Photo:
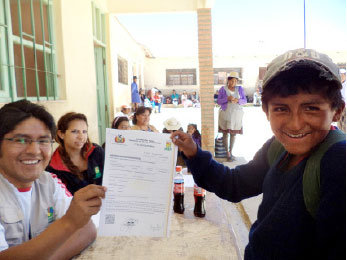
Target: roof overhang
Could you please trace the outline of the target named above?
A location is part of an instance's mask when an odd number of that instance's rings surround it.
[[[107,0],[107,7],[108,13],[117,14],[143,13],[176,12],[185,12],[196,11],[201,8],[212,8],[215,0]]]

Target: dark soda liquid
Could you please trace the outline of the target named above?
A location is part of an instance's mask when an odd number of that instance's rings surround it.
[[[174,193],[174,204],[173,209],[175,213],[183,214],[185,209],[184,206],[184,194],[178,193]]]
[[[194,195],[195,199],[194,216],[197,217],[205,217],[206,213],[205,206],[205,196],[195,196]]]

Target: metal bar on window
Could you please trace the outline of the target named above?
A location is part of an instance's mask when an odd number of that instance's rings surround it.
[[[6,64],[7,66],[7,61],[6,57],[7,57],[6,43],[6,39],[5,32],[7,28],[7,27],[4,22],[5,22],[5,18],[4,11],[5,13],[3,2],[0,0],[0,90],[1,92],[5,90],[5,82],[8,82],[8,73],[8,68],[6,68],[6,73],[4,68],[3,70],[3,65],[5,69]]]
[[[11,101],[14,101],[14,93],[16,93],[16,84],[15,75],[14,58],[12,32],[12,27],[10,9],[9,1],[5,0],[4,2],[5,16],[5,23],[6,23],[8,27],[6,31],[7,41],[7,45],[8,51],[7,49],[8,63],[9,68],[10,66],[8,73],[9,77],[9,81],[8,83]]]
[[[20,0],[17,0],[18,14],[19,29],[20,37],[21,56],[22,68],[23,82],[24,94],[25,100],[27,97],[27,87],[26,78],[25,61],[24,51],[23,38],[22,24],[21,9]]]
[[[55,54],[53,49],[54,47],[54,36],[52,32],[53,30],[53,25],[51,11],[52,6],[51,4],[51,0],[48,0],[47,7],[47,11],[48,27],[49,39],[51,55],[50,60],[50,65],[51,73],[55,76],[51,77],[51,83],[53,87],[53,94],[54,100],[56,100],[57,94],[56,88],[57,84],[57,77],[54,75],[57,75],[55,65]]]
[[[106,48],[106,44],[102,42],[95,37],[94,37],[93,41],[94,39],[94,44],[98,46],[100,46]]]
[[[36,39],[35,28],[34,13],[33,0],[30,0],[30,6],[31,20],[31,24],[33,39],[33,48],[34,56],[35,74],[35,82],[37,99],[39,102],[40,98],[39,79],[38,75],[37,66],[37,62],[36,45]]]
[[[33,46],[32,41],[27,40],[23,39],[22,38],[22,42],[25,48],[26,47],[33,48]],[[20,37],[16,36],[17,35],[13,35],[12,38],[13,38],[13,42],[16,44],[20,44]],[[36,44],[36,50],[44,51],[43,50],[43,45],[39,44]],[[48,52],[49,54],[50,50],[45,50],[47,54]]]
[[[34,36],[30,34],[23,32],[22,31],[22,35],[25,36],[30,37],[28,38],[34,39]]]
[[[101,41],[104,43],[106,43],[106,35],[105,31],[106,31],[105,19],[105,15],[103,13],[101,16],[101,23],[102,33],[102,37]]]
[[[97,18],[96,16],[97,22],[97,39],[102,42],[102,31],[101,16],[100,10],[98,7],[97,12]]]
[[[47,101],[49,98],[48,84],[47,75],[47,69],[46,60],[45,43],[45,34],[44,27],[43,10],[43,2],[44,1],[40,0],[40,6],[41,24],[42,33],[43,51],[44,66],[45,76],[45,83],[46,95]]]

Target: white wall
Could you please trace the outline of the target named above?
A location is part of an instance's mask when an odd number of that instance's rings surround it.
[[[272,59],[268,57],[252,56],[234,56],[222,57],[218,56],[214,58],[214,63],[213,68],[229,68],[233,67],[242,68],[242,85],[244,88],[246,95],[252,95],[255,89],[259,73],[259,67],[266,67],[268,60]],[[221,86],[215,86],[215,89],[217,89]]]
[[[111,15],[108,17],[109,21],[109,53],[108,57],[110,66],[109,67],[109,73],[112,80],[109,85],[111,91],[114,104],[113,112],[118,111],[120,106],[124,104],[131,104],[131,90],[130,86],[132,82],[133,75],[140,76],[142,81],[137,83],[139,86],[144,85],[145,76],[144,75],[143,70],[145,55],[142,48],[119,22],[115,16]],[[118,56],[128,61],[128,84],[126,85],[118,82]],[[134,75],[133,72],[133,67],[134,69]]]
[[[96,81],[92,24],[92,15],[91,2],[83,0],[55,0],[53,3],[57,66],[58,77],[59,101],[42,102],[53,115],[57,121],[61,116],[67,112],[73,111],[83,113],[87,116],[89,125],[89,135],[94,142],[98,142],[98,127],[97,108]],[[102,2],[102,0],[97,1]]]
[[[185,90],[199,90],[198,79],[199,79],[198,58],[196,57],[172,57],[168,58],[146,58],[144,72],[146,80],[145,83],[145,88],[150,89],[154,87],[160,89],[165,94],[172,91],[174,88],[178,93],[182,93],[184,89]],[[167,86],[166,83],[166,69],[193,69],[196,68],[197,78],[197,85],[193,85]]]
[[[196,11],[197,8],[211,8],[214,4],[214,0],[164,0],[166,1],[160,0],[145,0],[147,1],[139,0],[130,0],[124,1],[108,0],[108,9],[113,13],[141,13],[164,12],[173,12],[192,11]]]
[[[145,88],[148,89],[155,87],[161,90],[164,94],[169,93],[174,89],[181,94],[183,90],[192,91],[199,90],[199,74],[198,61],[196,57],[170,57],[168,58],[146,58],[144,71],[146,80],[145,81]],[[265,67],[275,58],[275,54],[267,54],[260,56],[253,55],[227,56],[214,56],[213,67],[216,68],[226,68],[237,67],[242,68],[243,72],[242,85],[244,88],[247,95],[252,95],[255,90],[259,73],[259,67]],[[166,86],[166,69],[189,69],[191,68],[196,68],[197,72],[197,85],[179,86]],[[326,52],[332,58],[335,63],[345,62],[346,58],[347,52]],[[221,85],[215,85],[215,90],[219,89]]]
[[[145,88],[148,89],[155,87],[161,90],[165,93],[169,92],[173,89],[180,93],[184,90],[191,90],[189,91],[199,90],[199,70],[197,57],[172,57],[168,58],[147,58],[144,72],[146,77]],[[259,67],[266,66],[265,59],[257,57],[214,57],[214,68],[220,68],[241,67],[243,70],[243,86],[245,89],[246,93],[253,93],[259,72]],[[197,74],[197,85],[167,86],[166,83],[166,69],[189,69],[191,68],[196,68]],[[218,89],[220,86],[216,85],[214,89]]]

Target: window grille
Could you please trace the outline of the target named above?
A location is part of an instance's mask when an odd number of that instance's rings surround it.
[[[53,0],[0,0],[0,60],[1,64],[0,69],[1,82],[0,89],[1,90],[0,101],[7,101],[25,98],[31,100],[53,100],[57,98],[57,77],[55,61],[55,50],[53,32],[52,5]]]

